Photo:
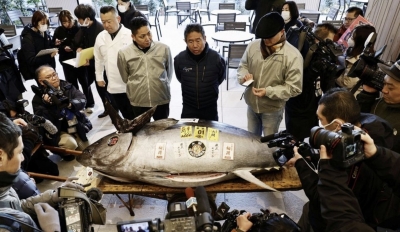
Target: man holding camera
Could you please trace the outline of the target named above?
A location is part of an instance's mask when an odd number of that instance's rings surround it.
[[[0,141],[0,200],[0,229],[4,228],[9,229],[14,227],[16,222],[12,219],[17,219],[26,223],[26,225],[19,225],[23,228],[29,227],[29,229],[38,228],[32,218],[36,216],[43,231],[48,232],[60,231],[60,225],[57,211],[51,206],[55,206],[62,200],[58,196],[58,190],[48,190],[36,196],[31,197],[24,200],[20,200],[14,189],[10,186],[15,182],[20,171],[20,166],[25,157],[22,154],[23,145],[21,135],[21,129],[2,113],[0,113]],[[70,178],[61,186],[83,190],[83,187],[71,182],[78,178]],[[7,225],[4,221],[5,216],[9,217],[14,224],[7,228]],[[29,231],[24,229],[23,231]]]
[[[390,148],[393,146],[393,130],[387,122],[372,114],[360,114],[360,109],[357,102],[351,92],[340,88],[335,88],[326,92],[319,102],[317,113],[318,118],[325,129],[332,131],[339,131],[344,122],[348,122],[357,126],[368,132],[378,145]],[[357,198],[366,221],[372,228],[390,219],[384,212],[394,210],[389,202],[382,199],[400,200],[398,197],[392,194],[390,189],[386,185],[368,166],[358,163],[347,168],[348,176],[348,184]],[[294,157],[286,164],[290,166],[295,165],[305,192],[310,201],[304,207],[302,217],[298,223],[306,232],[310,222],[314,231],[325,231],[327,222],[321,218],[320,198],[317,191],[318,176],[316,172],[310,168],[308,161],[299,154],[296,147],[294,150]],[[319,132],[319,137],[315,139],[313,134],[310,138],[311,142],[328,140],[326,138],[322,138]],[[388,224],[387,227],[392,227],[394,224]],[[380,210],[376,209],[381,206]]]
[[[361,112],[368,112],[376,115],[380,117],[389,122],[394,129],[393,133],[395,136],[395,140],[394,144],[393,151],[400,153],[400,119],[399,121],[400,113],[400,60],[399,60],[389,67],[384,64],[378,64],[379,68],[387,75],[384,78],[384,85],[381,91],[383,96],[379,98],[379,91],[365,84],[363,85],[363,89],[357,96],[357,100],[361,107]]]
[[[35,95],[32,101],[33,109],[35,114],[44,117],[52,122],[57,127],[58,131],[55,135],[51,136],[47,134],[43,136],[45,144],[71,150],[82,150],[89,145],[88,139],[86,133],[92,129],[92,125],[88,118],[81,112],[84,108],[86,103],[86,99],[83,93],[78,90],[71,84],[65,81],[59,79],[58,75],[52,67],[45,65],[38,68],[35,73],[37,81],[40,85],[40,91],[35,91]],[[63,159],[67,161],[73,160],[75,157],[71,155],[63,155]]]

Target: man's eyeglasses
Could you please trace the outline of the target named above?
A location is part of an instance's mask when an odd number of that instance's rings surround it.
[[[52,79],[56,79],[58,77],[58,73],[55,72],[50,75],[46,76],[41,79],[45,80]]]
[[[342,20],[350,22],[354,20],[356,18],[348,18],[346,17]]]

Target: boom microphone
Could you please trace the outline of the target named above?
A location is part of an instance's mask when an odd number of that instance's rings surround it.
[[[48,132],[52,135],[56,134],[58,131],[57,127],[50,121],[46,119],[45,118],[45,122],[40,125],[41,126]]]
[[[188,199],[186,202],[186,207],[189,208],[193,208],[194,213],[196,214],[197,210],[196,211],[197,199],[196,200],[195,196],[194,192],[192,188],[189,187],[185,189],[185,194]]]
[[[198,202],[198,208],[197,210],[198,214],[196,218],[195,217],[196,221],[197,231],[202,231],[209,232],[213,231],[213,224],[214,220],[211,216],[211,207],[210,207],[206,191],[204,187],[202,186],[198,186],[200,187],[196,187],[195,194],[196,197]]]

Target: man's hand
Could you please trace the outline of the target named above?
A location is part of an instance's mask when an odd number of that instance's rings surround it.
[[[59,187],[62,187],[75,188],[75,189],[83,191],[84,189],[85,188],[81,185],[73,182],[74,180],[78,180],[80,178],[76,177],[70,177]],[[57,191],[54,192],[52,196],[52,201],[56,203],[61,201],[63,200],[58,197],[58,188]]]
[[[249,73],[245,75],[243,79],[245,80],[243,81],[253,80],[254,79],[252,74]]]
[[[294,146],[293,150],[294,154],[293,158],[292,158],[288,161],[287,162],[285,165],[288,167],[293,167],[298,159],[301,159],[302,157],[298,152],[298,147],[296,146]]]
[[[266,94],[266,89],[264,88],[258,88],[252,87],[252,91],[254,95],[260,97],[264,97]]]
[[[48,204],[46,203],[38,203],[34,205],[34,207],[40,226],[44,232],[50,232],[61,231],[60,229],[59,216],[57,211]]]
[[[64,50],[67,52],[72,52],[73,51],[69,46],[65,46]]]
[[[320,148],[320,159],[331,159],[332,157],[332,155],[327,153],[326,147],[323,145],[321,145]]]
[[[366,158],[369,158],[376,154],[377,150],[376,145],[374,143],[373,139],[366,133],[362,134],[361,135],[361,139],[364,143],[364,153]]]
[[[19,118],[18,118],[14,120],[13,119],[14,124],[18,125],[19,126],[27,126],[27,124],[23,119]]]
[[[238,216],[236,219],[237,223],[239,229],[243,231],[248,231],[252,227],[253,223],[247,219],[251,216],[249,212],[247,212],[243,214]]]
[[[82,48],[78,48],[76,51],[77,53],[82,51]]]
[[[378,91],[377,89],[376,91],[376,89],[365,84],[362,85],[363,90],[369,93],[374,93]]]
[[[52,104],[52,100],[50,96],[48,94],[44,94],[42,97],[42,98],[45,103]]]
[[[97,81],[97,85],[100,87],[105,87],[106,84],[105,81]]]
[[[58,51],[59,50],[55,51],[52,53],[51,52],[51,57],[53,57],[57,55]]]

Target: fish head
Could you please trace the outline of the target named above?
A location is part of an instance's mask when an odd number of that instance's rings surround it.
[[[121,159],[127,154],[132,142],[133,133],[122,133],[114,132],[98,140],[83,150],[81,155],[76,158],[78,162],[85,166],[96,167],[111,167],[109,166]]]

